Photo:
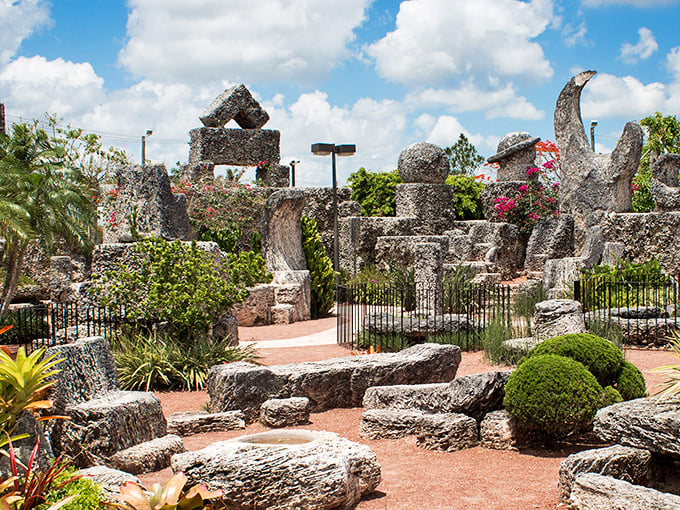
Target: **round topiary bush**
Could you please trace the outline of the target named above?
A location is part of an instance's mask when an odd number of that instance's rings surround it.
[[[549,354],[547,355],[533,356],[522,363],[510,376],[506,386],[504,405],[509,414],[527,428],[541,431],[552,437],[564,436],[587,427],[602,404],[604,391],[593,375],[579,362],[563,356]]]
[[[546,340],[535,347],[528,353],[528,357],[552,354],[568,357],[583,364],[595,377],[602,387],[615,384],[623,362],[623,355],[621,350],[610,342],[600,337],[586,333],[579,334],[568,334]]]
[[[611,386],[608,386],[604,388],[603,400],[602,407],[606,407],[623,401],[622,397],[618,390]]]
[[[617,389],[621,396],[625,400],[630,400],[645,397],[647,396],[646,384],[642,373],[637,367],[628,361],[624,361],[617,382]]]

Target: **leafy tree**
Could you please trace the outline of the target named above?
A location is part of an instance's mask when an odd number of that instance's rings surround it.
[[[10,303],[15,293],[29,243],[35,240],[45,253],[51,253],[59,240],[64,239],[74,248],[92,249],[96,226],[96,211],[91,200],[90,192],[78,173],[67,164],[67,153],[64,147],[50,139],[44,130],[38,128],[36,123],[28,124],[14,124],[10,134],[0,134],[0,205],[0,226],[5,243],[2,255],[6,271],[1,294],[0,320],[7,315]]]
[[[450,173],[453,175],[472,175],[477,168],[485,162],[485,158],[479,154],[474,146],[462,132],[453,146],[443,149],[449,158],[451,168]]]
[[[462,220],[475,220],[484,218],[484,212],[481,200],[481,193],[485,185],[473,176],[461,174],[451,175],[446,179],[446,183],[452,187],[454,192],[454,207],[456,214],[456,218]]]
[[[351,199],[360,203],[362,216],[394,216],[396,213],[396,205],[395,198],[397,185],[403,182],[397,170],[386,172],[376,173],[369,171],[362,167],[356,172],[351,174],[348,180],[349,185],[352,190]]]
[[[324,247],[321,238],[316,222],[313,218],[303,216],[301,220],[303,247],[310,275],[311,301],[310,305],[312,318],[321,318],[329,315],[335,300],[335,273],[333,269],[333,264]]]
[[[655,115],[646,117],[641,120],[640,124],[645,132],[646,138],[638,171],[634,179],[633,188],[633,211],[638,212],[650,212],[654,207],[654,202],[650,192],[651,172],[651,167],[658,156],[664,153],[680,154],[680,123],[675,116],[664,116],[657,111]]]

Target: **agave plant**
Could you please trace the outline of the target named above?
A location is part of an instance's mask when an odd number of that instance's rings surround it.
[[[177,473],[163,486],[157,483],[152,486],[152,494],[149,498],[141,487],[133,482],[127,482],[120,487],[120,495],[115,496],[123,502],[105,502],[101,504],[109,509],[138,510],[191,510],[212,509],[213,505],[207,501],[221,497],[222,491],[209,491],[205,485],[196,485],[183,494],[183,489],[188,479],[183,473]]]
[[[655,396],[659,398],[674,398],[680,395],[680,364],[673,365],[668,365],[652,369],[652,371],[661,373],[667,376],[662,388]],[[680,333],[674,331],[671,338],[669,340],[669,344],[673,351],[673,355],[680,360]]]

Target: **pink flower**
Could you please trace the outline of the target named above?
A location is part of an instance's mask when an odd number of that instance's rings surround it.
[[[542,167],[548,169],[553,169],[554,167],[554,160],[551,160],[544,163],[543,163]]]
[[[529,168],[526,173],[527,176],[532,176],[532,175],[540,172],[540,169],[535,167],[531,167],[533,168]]]
[[[522,192],[527,191],[529,189],[528,185],[524,184],[523,184],[519,187],[519,191]]]

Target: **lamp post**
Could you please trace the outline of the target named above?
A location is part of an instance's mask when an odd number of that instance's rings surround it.
[[[595,128],[598,124],[598,120],[592,120],[590,126],[590,131],[591,147],[594,152],[595,150]]]
[[[316,143],[311,146],[311,150],[313,154],[323,156],[332,155],[332,181],[333,203],[334,235],[334,266],[336,289],[339,284],[339,271],[338,216],[337,191],[336,164],[336,154],[339,156],[351,156],[355,154],[356,150],[356,145],[352,144],[348,144],[338,145],[326,143]]]
[[[290,164],[291,170],[291,187],[295,187],[295,165],[301,162],[298,160],[293,160],[288,164]]]
[[[145,164],[145,156],[146,138],[151,136],[154,132],[151,130],[147,130],[145,135],[142,135],[141,140],[141,165],[144,166]]]

